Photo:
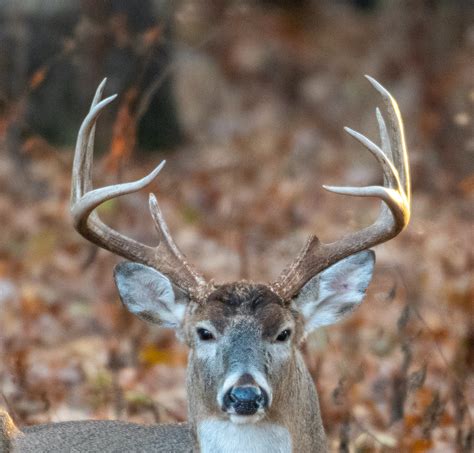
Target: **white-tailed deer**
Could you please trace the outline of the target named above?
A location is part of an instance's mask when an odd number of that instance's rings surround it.
[[[140,190],[149,184],[163,167],[163,162],[151,173],[139,181],[97,189],[92,189],[91,174],[95,124],[100,113],[116,96],[101,100],[104,82],[98,88],[90,110],[79,131],[73,168],[71,210],[76,230],[91,242],[129,260],[116,266],[114,276],[123,304],[141,319],[177,330],[178,337],[190,347],[187,380],[189,420],[186,424],[144,426],[114,421],[65,422],[17,429],[6,413],[0,414],[0,443],[6,451],[31,452],[246,452],[285,452],[310,453],[326,451],[327,447],[315,386],[302,358],[300,347],[306,336],[318,327],[333,324],[348,315],[362,302],[373,273],[375,255],[369,248],[393,238],[407,226],[410,215],[410,186],[409,167],[402,122],[396,101],[376,80],[366,77],[382,97],[388,114],[388,128],[378,108],[376,112],[381,140],[380,147],[350,128],[345,130],[372,153],[383,168],[384,186],[356,187],[324,187],[329,191],[346,195],[378,198],[383,201],[378,219],[371,225],[332,243],[324,244],[312,235],[296,258],[273,284],[264,284],[242,281],[218,285],[209,282],[189,264],[171,237],[155,197],[150,195],[150,209],[159,237],[159,245],[155,248],[137,242],[120,234],[102,223],[95,211],[104,201]]]

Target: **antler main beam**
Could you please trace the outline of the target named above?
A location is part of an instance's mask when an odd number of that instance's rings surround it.
[[[383,202],[378,218],[372,225],[330,244],[322,244],[314,234],[295,259],[270,286],[282,299],[288,301],[315,275],[343,258],[391,239],[404,229],[409,222],[411,199],[409,165],[401,116],[396,101],[386,89],[371,77],[365,76],[382,97],[388,114],[388,127],[378,107],[376,111],[381,143],[380,147],[358,132],[345,127],[348,133],[370,151],[381,165],[384,177],[384,186],[352,187],[323,186],[326,190],[343,195],[378,198]],[[84,120],[79,131],[75,152],[72,181],[71,210],[75,227],[80,234],[95,244],[127,259],[151,266],[168,276],[173,283],[198,299],[204,298],[210,287],[201,274],[191,267],[171,237],[156,199],[151,193],[149,207],[160,241],[158,247],[151,247],[120,234],[103,223],[94,210],[103,203],[113,198],[138,191],[151,183],[162,169],[164,161],[149,174],[138,181],[101,188],[93,190],[91,174],[95,128],[98,117],[104,108],[114,100],[116,95],[101,100],[105,84],[105,79],[99,86],[93,100],[90,111]]]
[[[327,244],[321,243],[315,235],[311,236],[305,246],[291,264],[285,269],[277,280],[271,285],[273,290],[284,300],[288,300],[299,292],[304,285],[315,275],[340,260],[359,251],[369,248],[393,238],[405,228],[410,219],[411,199],[409,164],[401,115],[396,101],[386,89],[373,78],[366,76],[370,83],[381,95],[388,113],[388,128],[379,109],[375,109],[381,141],[381,148],[361,134],[349,128],[344,129],[371,152],[382,166],[384,178],[384,186],[348,187],[322,186],[328,191],[349,196],[374,197],[381,199],[383,203],[377,220],[370,226],[347,236],[336,242]]]
[[[160,241],[158,247],[150,247],[125,236],[110,228],[102,222],[94,210],[106,201],[120,196],[136,192],[146,187],[154,180],[165,164],[164,160],[148,175],[137,181],[95,189],[92,185],[92,166],[95,128],[98,117],[105,107],[115,99],[116,95],[101,100],[106,80],[105,78],[97,89],[88,114],[81,125],[78,135],[75,152],[72,177],[71,210],[74,226],[81,235],[98,246],[108,250],[129,260],[145,264],[155,268],[169,277],[175,284],[193,295],[200,294],[206,285],[205,279],[187,263],[183,254],[174,242],[169,232],[156,199],[154,195],[150,194],[150,209]]]

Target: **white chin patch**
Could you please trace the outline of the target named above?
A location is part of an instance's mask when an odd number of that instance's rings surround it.
[[[253,415],[244,415],[230,414],[230,419],[232,423],[239,424],[251,424],[256,423],[261,420],[264,416],[264,414],[262,413],[257,413]]]

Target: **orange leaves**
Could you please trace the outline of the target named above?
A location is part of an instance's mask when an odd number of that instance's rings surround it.
[[[423,453],[428,452],[431,447],[433,446],[433,442],[431,440],[427,439],[415,439],[410,442],[407,443],[406,447],[408,447],[410,452],[413,453]]]
[[[34,90],[36,89],[42,84],[46,77],[49,68],[47,66],[43,66],[36,70],[30,78],[29,82],[29,86],[30,90]]]
[[[123,96],[123,100],[119,108],[114,125],[112,139],[109,152],[106,158],[105,164],[108,171],[116,173],[123,162],[129,157],[135,146],[136,142],[136,131],[137,127],[136,116],[133,109],[137,99],[137,89],[133,87]]]
[[[38,316],[43,313],[45,309],[44,302],[41,297],[36,288],[27,286],[23,288],[21,295],[21,312],[23,317],[30,318],[34,318]]]
[[[152,27],[151,27],[145,31],[142,35],[142,41],[144,46],[149,47],[157,44],[161,38],[163,30],[161,26],[157,25]]]
[[[149,366],[152,366],[157,364],[161,364],[173,366],[185,366],[187,359],[187,355],[184,349],[179,347],[169,348],[161,348],[149,343],[140,351],[139,358],[141,362]]]
[[[139,92],[140,76],[135,81],[121,97],[121,101],[114,124],[111,143],[108,154],[105,160],[105,164],[107,171],[117,173],[123,163],[131,154],[135,148],[137,128],[140,117],[144,112],[140,112],[139,106],[143,93]],[[149,28],[140,36],[138,48],[138,53],[148,53],[152,47],[159,43],[162,36],[162,27],[158,25]]]

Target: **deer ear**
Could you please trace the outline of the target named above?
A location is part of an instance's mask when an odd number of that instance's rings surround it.
[[[302,289],[294,301],[305,320],[305,332],[309,333],[319,327],[336,323],[347,316],[362,302],[367,288],[372,278],[375,261],[375,253],[371,251],[363,251],[343,259],[312,278]]]
[[[176,328],[180,326],[185,314],[187,300],[180,291],[175,291],[169,279],[158,271],[152,268],[141,264],[129,262],[122,262],[115,267],[114,272],[114,277],[120,296],[122,303],[126,306],[129,311],[143,320],[160,325],[165,327]]]

